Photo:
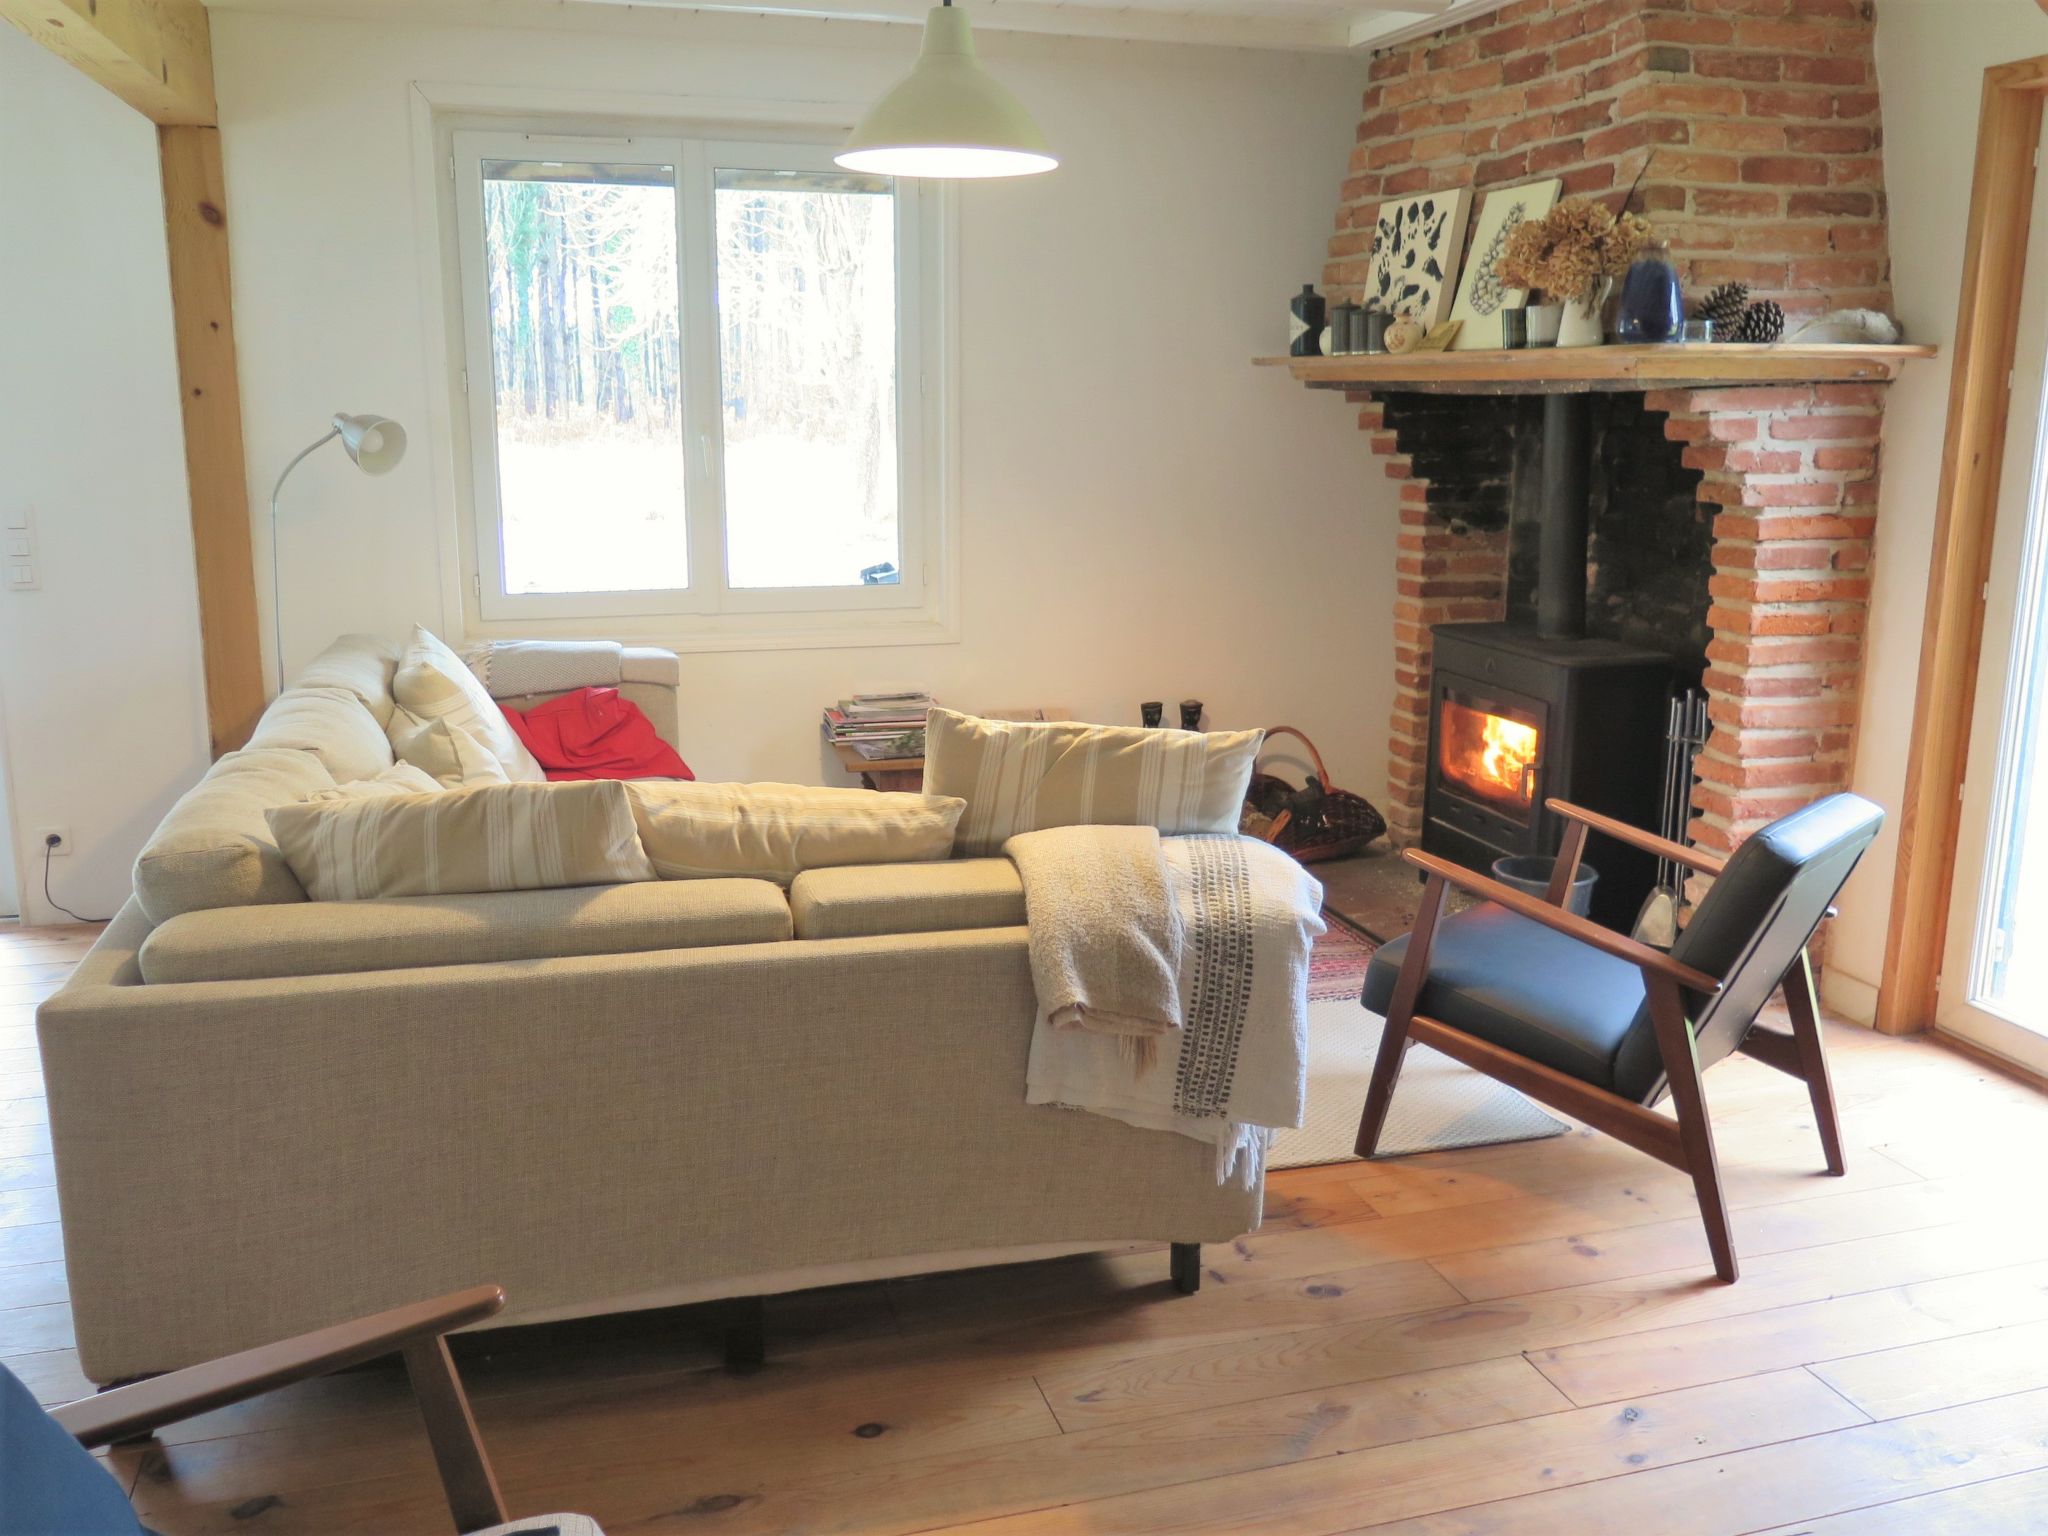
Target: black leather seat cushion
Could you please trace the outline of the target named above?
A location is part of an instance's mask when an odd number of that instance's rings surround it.
[[[1641,1101],[1662,1077],[1640,969],[1497,906],[1485,904],[1445,918],[1438,925],[1429,977],[1415,1011],[1598,1087]],[[1370,963],[1360,1000],[1367,1009],[1385,1016],[1409,942],[1405,936],[1382,947]]]

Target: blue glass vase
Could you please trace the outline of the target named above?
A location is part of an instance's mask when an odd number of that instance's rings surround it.
[[[1679,275],[1666,247],[1658,242],[1645,247],[1625,276],[1616,323],[1616,335],[1622,343],[1652,344],[1678,340],[1683,330],[1684,312]]]

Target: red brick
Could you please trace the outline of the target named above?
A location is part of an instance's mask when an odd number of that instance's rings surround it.
[[[1786,81],[1843,86],[1862,86],[1871,80],[1871,67],[1860,59],[1838,57],[1812,58],[1801,56],[1789,56],[1784,60]]]
[[[1693,210],[1701,215],[1738,217],[1775,216],[1785,206],[1780,193],[1751,190],[1711,189],[1701,188],[1692,193]]]
[[[1750,83],[1775,83],[1783,77],[1784,62],[1780,55],[1718,51],[1700,51],[1695,54],[1695,72],[1704,77],[1739,80]]]
[[[1823,159],[1791,156],[1752,156],[1740,162],[1741,180],[1748,184],[1795,186],[1825,186],[1829,179],[1829,164]]]
[[[1743,486],[1743,505],[1756,508],[1799,507],[1806,508],[1839,506],[1842,501],[1842,486],[1834,482],[1778,482],[1751,479]]]
[[[1805,415],[1775,419],[1769,424],[1768,435],[1774,439],[1788,441],[1842,440],[1868,441],[1876,439],[1879,432],[1878,422],[1872,417],[1861,414]]]

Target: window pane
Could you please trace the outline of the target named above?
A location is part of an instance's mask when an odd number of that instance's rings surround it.
[[[884,178],[828,173],[717,170],[715,188],[728,580],[736,588],[817,587],[896,583],[902,566],[898,522],[896,257],[892,184]]]
[[[614,166],[486,159],[483,163],[484,218],[504,578],[507,594],[681,589],[689,584],[684,498],[674,173],[671,166]]]

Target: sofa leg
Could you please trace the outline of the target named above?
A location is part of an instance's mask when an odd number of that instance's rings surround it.
[[[765,1365],[765,1302],[762,1296],[735,1297],[726,1303],[723,1324],[724,1369],[735,1374],[749,1374],[759,1370]]]
[[[1202,1276],[1200,1243],[1172,1243],[1170,1255],[1171,1277],[1176,1290],[1183,1295],[1195,1294],[1199,1290]]]

